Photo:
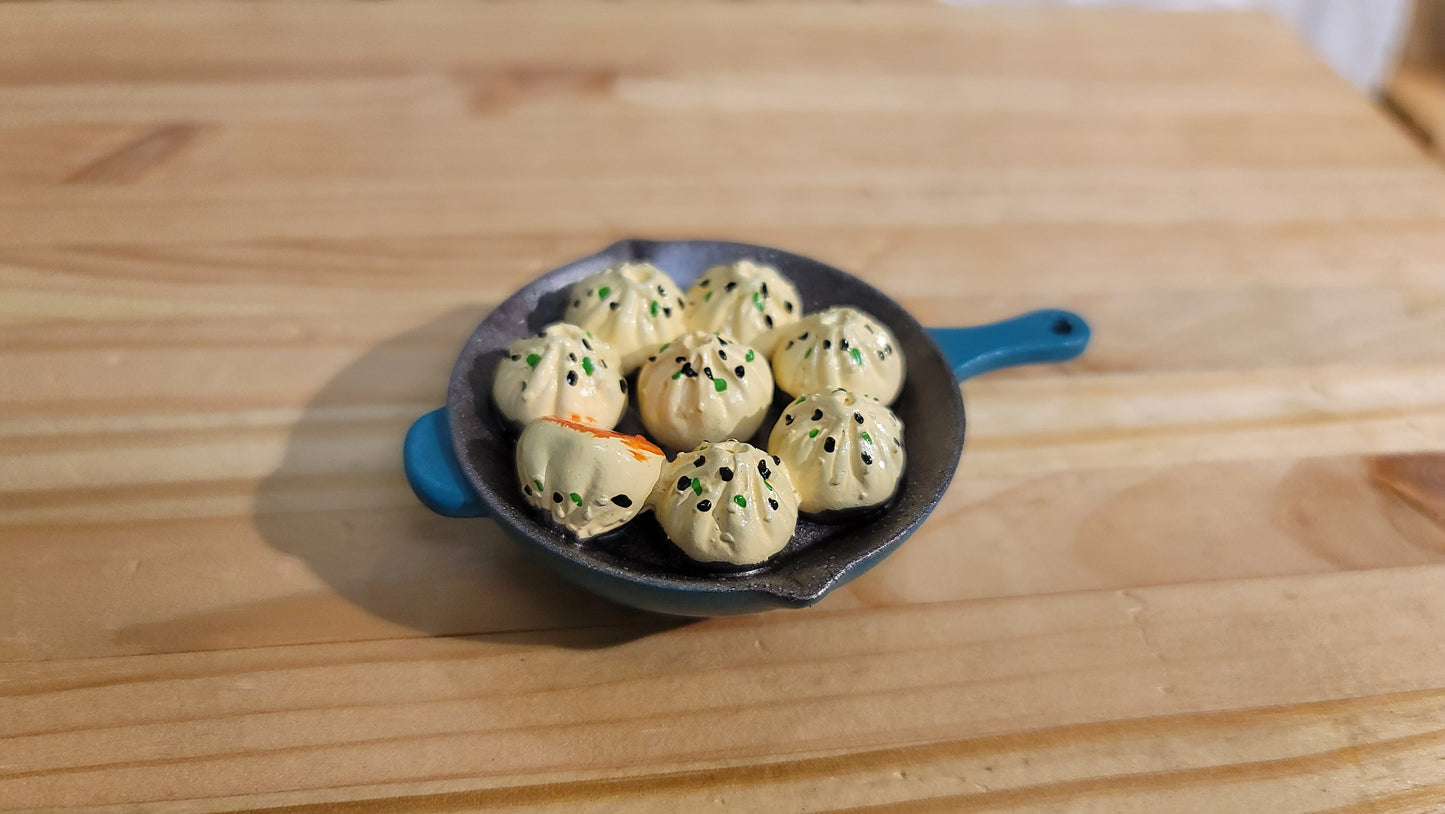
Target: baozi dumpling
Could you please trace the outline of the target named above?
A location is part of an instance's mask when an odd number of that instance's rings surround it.
[[[788,468],[798,492],[800,511],[811,514],[876,507],[886,502],[896,492],[907,463],[902,440],[903,424],[891,410],[873,398],[860,396],[840,388],[823,393],[799,397],[785,409],[772,430],[768,444],[769,453],[778,456]]]
[[[665,458],[661,450],[641,436],[630,436],[554,417],[545,417],[529,423],[517,442],[516,463],[518,476],[526,502],[550,513],[553,520],[583,539],[620,527],[642,511],[655,485]]]
[[[728,265],[715,266],[702,274],[687,293],[687,322],[692,330],[720,333],[757,348],[765,354],[770,353],[779,334],[802,317],[802,301],[795,287],[774,268],[744,259]]]
[[[761,450],[736,440],[702,445],[690,452],[682,453],[664,467],[649,504],[669,539],[691,559],[701,562],[747,565],[763,562],[784,548],[795,530],[798,511],[797,497],[785,466]]]
[[[702,442],[750,438],[761,425],[773,396],[773,380],[765,355],[748,346],[711,333],[689,332],[664,345],[642,368],[637,380],[639,414],[652,437],[669,448],[680,450],[690,449]]]
[[[621,359],[624,374],[634,371],[661,345],[687,329],[680,289],[668,276],[650,263],[636,262],[622,264],[585,278],[572,286],[564,320],[587,329],[609,344]]]
[[[620,360],[606,343],[592,337],[582,328],[568,323],[553,323],[536,335],[512,343],[499,363],[493,379],[492,396],[497,408],[508,421],[519,426],[543,416],[555,416],[606,429],[614,428],[626,410],[628,385],[622,373]]]
[[[871,396],[888,405],[897,398],[904,382],[905,362],[895,337],[880,321],[863,311],[848,306],[839,306],[806,316],[781,337],[772,354],[773,372],[779,387],[790,395],[797,396],[841,387],[858,394]]]

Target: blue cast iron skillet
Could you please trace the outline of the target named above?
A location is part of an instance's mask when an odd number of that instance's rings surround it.
[[[878,563],[920,526],[944,494],[960,461],[966,417],[957,382],[1005,366],[1070,360],[1084,351],[1091,330],[1080,316],[1061,310],[1036,311],[998,323],[974,327],[925,329],[893,300],[856,278],[815,260],[765,247],[730,242],[626,240],[542,275],[499,305],[468,338],[452,373],[445,408],[426,414],[411,426],[404,444],[404,467],[414,491],[429,508],[448,517],[489,517],[546,566],[570,580],[619,603],[665,614],[711,616],[808,606]],[[790,544],[766,564],[743,572],[721,572],[690,561],[667,539],[651,513],[645,513],[616,532],[580,542],[526,505],[520,494],[514,470],[514,440],[490,404],[491,376],[506,346],[562,318],[570,285],[621,261],[649,261],[664,270],[685,290],[705,269],[745,258],[774,266],[798,287],[806,313],[837,305],[854,305],[874,315],[892,330],[906,358],[906,382],[893,408],[903,422],[908,469],[898,494],[885,508],[832,524],[801,520]],[[787,398],[780,393],[753,444],[761,448]],[[634,408],[625,416],[618,430],[643,433]]]

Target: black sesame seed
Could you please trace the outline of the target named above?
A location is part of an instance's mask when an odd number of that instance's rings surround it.
[[[701,467],[705,465],[706,461],[705,456],[699,456],[694,463],[696,467]]]
[[[710,279],[705,277],[699,281],[698,284],[701,287],[708,287],[710,284]]]
[[[691,478],[687,476],[683,476],[678,479],[677,488],[680,491],[686,491],[691,485]]]
[[[665,318],[670,318],[672,314],[672,310],[671,307],[664,307],[663,310]]]
[[[854,412],[854,419],[857,424],[861,424],[864,423],[864,419],[859,412]]]
[[[824,448],[826,452],[831,453],[835,451],[836,445],[835,437],[830,436],[825,439]]]
[[[687,358],[683,356],[675,357],[675,362],[679,364],[683,364],[683,363],[687,362]]]
[[[624,494],[619,494],[614,496],[610,499],[613,504],[623,508],[629,508],[632,506],[632,502],[631,498]]]
[[[703,370],[704,375],[710,380],[714,378],[713,374],[711,370],[710,366],[705,366]]]
[[[740,379],[745,376],[745,368],[741,365],[739,365],[734,368],[734,372],[736,376]]]
[[[840,349],[844,351],[848,351],[850,346],[847,339],[843,338],[840,342]]]
[[[758,468],[759,473],[766,479],[771,478],[771,472],[767,466],[766,460],[759,461]]]
[[[517,354],[514,354],[510,356],[511,361],[519,361],[521,357]]]
[[[823,342],[823,349],[828,350],[826,349],[831,349],[832,344],[830,339],[825,339]]]
[[[628,390],[628,384],[626,379],[619,379],[619,383],[620,389],[622,393],[626,394]]]
[[[588,289],[586,292],[585,296],[590,298],[593,294],[594,293],[593,289]]]
[[[657,289],[659,296],[665,297],[665,291],[664,287],[659,285]]]
[[[821,409],[815,409],[812,415],[812,421],[820,421],[823,417],[823,413]]]
[[[529,485],[524,484],[524,493],[529,496],[533,495],[532,494],[532,489]]]
[[[727,467],[721,467],[718,473],[723,481],[732,481],[734,474],[733,470]]]
[[[525,391],[527,387],[527,382],[524,380],[521,384],[520,390]]]
[[[861,459],[865,465],[870,465],[874,462],[870,454],[866,452],[861,452]]]
[[[559,492],[554,492],[552,498],[554,503],[560,504],[563,500],[563,495]]]
[[[794,421],[794,416],[791,414],[785,414],[784,418],[785,420],[785,425],[791,425]]]
[[[794,304],[790,301],[785,301],[784,305],[785,309],[788,313],[792,313],[794,310]]]
[[[570,361],[575,363],[577,360],[576,354],[574,353],[569,353],[568,355]]]
[[[573,304],[573,308],[580,307],[580,299],[575,299]]]
[[[775,465],[780,465],[781,461],[779,457],[775,455],[776,456],[772,456],[772,461],[773,461]]]
[[[880,360],[886,360],[886,356],[884,352],[882,351],[877,351],[877,355]]]
[[[656,361],[658,357],[654,355],[655,356],[649,356],[648,359],[649,362],[654,362]]]
[[[726,352],[722,350],[719,350],[718,353],[719,358],[725,361],[727,358]]]
[[[593,349],[592,345],[590,344],[588,340],[584,338],[582,341],[583,346],[589,351]]]
[[[699,512],[709,512],[712,507],[711,501],[707,499],[700,500],[696,507]]]
[[[764,320],[766,327],[770,329],[774,327],[774,321],[772,315],[765,315]]]
[[[726,346],[731,343],[727,340],[718,335],[718,340],[721,345]]]
[[[729,281],[724,287],[726,292],[730,292],[734,290],[737,285],[736,281]]]
[[[763,296],[769,296],[768,286],[765,282],[761,284],[761,292]]]
[[[568,385],[574,386],[577,384],[578,378],[576,371],[569,371],[566,378]]]
[[[874,326],[870,323],[865,323],[865,328],[871,333],[875,332]]]
[[[770,498],[768,500],[769,507],[773,510],[778,510],[779,506],[778,502],[774,499]]]
[[[692,378],[698,377],[697,371],[692,367],[690,363],[685,363],[681,371],[683,375]]]
[[[793,340],[789,340],[785,349],[789,349],[794,346],[794,342]]]
[[[609,304],[609,308],[614,311],[619,309],[620,305],[618,302],[614,301]]]
[[[803,341],[807,340],[809,336],[809,332],[805,332],[804,334],[798,337],[798,341]]]

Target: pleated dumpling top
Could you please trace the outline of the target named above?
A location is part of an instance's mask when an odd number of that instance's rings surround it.
[[[797,496],[785,466],[762,450],[736,440],[703,445],[681,454],[664,466],[649,504],[669,539],[689,557],[699,562],[744,565],[761,563],[785,548],[795,529],[798,512]]]
[[[765,355],[751,347],[711,333],[689,332],[664,345],[643,367],[637,379],[639,413],[651,437],[673,450],[689,450],[704,441],[744,440],[751,437],[761,425],[773,396],[773,381]]]
[[[776,339],[803,315],[801,298],[793,285],[774,268],[743,259],[731,264],[712,267],[702,274],[689,290],[686,297],[688,325],[692,330],[716,332],[757,348],[765,354],[771,353]]]
[[[780,337],[772,355],[773,374],[780,388],[794,397],[842,387],[856,394],[871,396],[886,404],[891,404],[902,389],[906,363],[895,338],[883,323],[864,311],[846,306],[839,306],[806,316]]]
[[[572,286],[564,320],[582,327],[609,344],[620,355],[624,373],[630,373],[638,367],[663,344],[687,330],[681,289],[663,272],[651,264],[638,262],[622,264],[585,278]]]
[[[622,374],[620,360],[607,344],[589,335],[583,328],[568,323],[553,323],[536,335],[519,340],[509,345],[493,377],[492,397],[499,411],[516,428],[543,416],[559,417],[606,429],[614,428],[627,408],[628,385]]]
[[[902,422],[891,410],[873,398],[858,396],[842,388],[798,398],[783,411],[771,433],[767,448],[787,466],[799,495],[800,508],[804,513],[815,514],[876,507],[886,502],[896,491],[906,467]]]

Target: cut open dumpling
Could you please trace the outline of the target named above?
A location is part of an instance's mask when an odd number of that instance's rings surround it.
[[[622,434],[554,417],[545,417],[529,423],[518,440],[516,454],[517,474],[526,502],[549,513],[554,522],[565,526],[581,540],[618,528],[636,516],[646,505],[665,459],[662,451],[643,437]]]

